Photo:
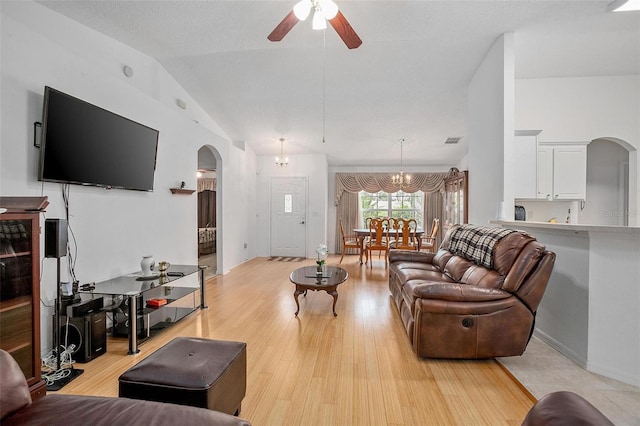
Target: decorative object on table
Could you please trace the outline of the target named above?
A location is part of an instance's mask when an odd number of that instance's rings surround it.
[[[317,264],[316,273],[317,275],[322,276],[323,269],[323,265],[324,265],[327,257],[328,251],[327,245],[323,243],[318,246],[316,250],[317,255],[317,259],[316,264]]]
[[[161,277],[166,276],[166,272],[170,266],[170,263],[167,261],[162,261],[158,262],[158,270],[159,274]]]
[[[143,257],[140,263],[142,274],[142,276],[152,276],[153,274],[153,270],[155,266],[155,261],[152,255],[147,255],[149,256],[143,256]]]
[[[148,305],[146,306],[153,308],[157,308],[163,306],[167,304],[167,299],[161,298],[153,298],[148,300],[147,300],[146,304]]]

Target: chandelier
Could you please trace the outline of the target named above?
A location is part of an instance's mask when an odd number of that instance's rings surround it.
[[[315,30],[327,29],[326,20],[334,19],[338,12],[338,7],[333,0],[301,0],[292,8],[295,15],[299,20],[304,21],[308,16],[312,7],[314,10],[314,14],[312,22],[312,28]]]
[[[280,138],[279,140],[281,144],[280,156],[276,156],[275,159],[275,164],[278,166],[282,167],[286,167],[288,164],[288,157],[285,157],[283,153],[283,148],[284,138]]]
[[[403,145],[404,139],[400,139],[401,156],[400,163],[400,170],[399,174],[394,175],[391,177],[393,185],[401,189],[407,188],[411,182],[411,176],[404,173],[403,168]]]

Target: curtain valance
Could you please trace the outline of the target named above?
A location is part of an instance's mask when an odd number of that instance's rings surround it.
[[[391,173],[335,173],[335,198],[334,200],[336,207],[344,192],[355,192],[364,191],[374,193],[381,191],[389,193],[397,192],[398,188],[392,184]],[[440,173],[410,173],[411,177],[411,183],[408,187],[403,189],[404,192],[411,193],[422,191],[428,193],[444,191],[444,179],[448,176],[448,172]]]
[[[216,178],[199,178],[197,184],[197,191],[200,192],[207,190],[212,191],[216,191]]]

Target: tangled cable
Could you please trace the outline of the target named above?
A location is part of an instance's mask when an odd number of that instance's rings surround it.
[[[43,380],[45,380],[47,385],[52,385],[53,383],[70,375],[72,365],[75,361],[71,358],[75,348],[75,344],[70,344],[68,347],[60,346],[61,351],[60,354],[60,369],[57,369],[57,363],[58,359],[55,349],[51,350],[46,356],[42,358],[42,367],[43,371],[42,376]]]

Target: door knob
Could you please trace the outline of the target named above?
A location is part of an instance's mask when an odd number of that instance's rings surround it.
[[[305,221],[304,220],[299,223],[301,224],[305,224]]]

